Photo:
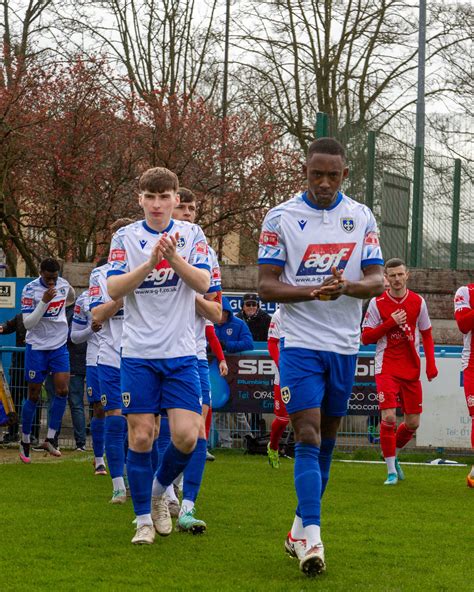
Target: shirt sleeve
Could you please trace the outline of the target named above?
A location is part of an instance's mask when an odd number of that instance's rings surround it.
[[[287,259],[287,253],[286,248],[281,231],[281,210],[273,209],[268,212],[264,220],[259,240],[258,260],[258,264],[271,264],[283,267]]]
[[[279,309],[272,316],[268,331],[268,339],[272,338],[280,340],[281,336],[281,329],[280,314]]]
[[[107,272],[107,277],[126,273],[130,271],[127,256],[124,239],[124,234],[118,230],[112,238],[108,260],[110,266]]]
[[[21,312],[24,314],[28,314],[33,312],[36,306],[35,297],[34,291],[32,287],[28,285],[23,288],[21,300]]]
[[[81,295],[77,300],[74,309],[72,323],[77,325],[86,326],[88,323],[88,317],[84,307],[84,299]]]
[[[467,286],[461,286],[456,292],[454,300],[454,307],[455,313],[461,310],[466,309],[471,309],[470,303],[469,292]]]
[[[382,319],[379,312],[378,308],[376,304],[376,299],[372,298],[369,303],[368,309],[367,310],[362,324],[362,328],[374,328],[382,324]]]
[[[101,275],[99,271],[94,270],[91,274],[90,278],[89,289],[89,310],[106,302],[105,295],[103,283],[101,281]]]
[[[189,264],[195,267],[205,269],[210,272],[211,268],[208,243],[202,230],[197,224],[195,227],[196,231],[194,235],[193,242],[189,258]]]
[[[424,331],[431,328],[431,323],[426,303],[423,297],[420,312],[418,318],[418,327],[420,331]]]
[[[221,274],[220,267],[218,262],[217,257],[213,251],[210,251],[211,278],[210,284],[209,293],[217,292],[222,290],[221,285]]]
[[[363,246],[362,250],[361,267],[362,268],[372,265],[383,265],[384,263],[380,245],[377,224],[372,212],[367,207],[368,219],[365,232]]]

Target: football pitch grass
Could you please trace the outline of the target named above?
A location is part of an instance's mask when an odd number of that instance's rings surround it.
[[[322,533],[326,551],[327,573],[311,580],[300,573],[297,561],[286,556],[282,545],[292,520],[295,503],[292,460],[283,459],[281,470],[271,470],[264,457],[218,452],[216,462],[207,464],[197,515],[208,522],[208,530],[202,537],[175,532],[167,538],[157,537],[153,546],[134,546],[129,543],[134,532],[132,503],[115,507],[108,503],[111,491],[111,479],[93,476],[90,456],[71,455],[53,462],[41,462],[41,456],[35,455],[31,466],[14,463],[0,464],[0,499],[1,517],[0,592],[35,591],[121,591],[135,590],[298,591],[457,592],[474,590],[472,575],[474,492],[465,486],[466,467],[405,466],[406,480],[395,487],[383,487],[384,465],[334,462],[329,486],[324,498]]]

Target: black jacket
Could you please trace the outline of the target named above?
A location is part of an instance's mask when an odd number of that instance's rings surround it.
[[[271,316],[259,308],[257,312],[253,317],[249,317],[241,310],[236,316],[241,319],[246,323],[250,330],[254,341],[267,341],[268,335],[269,326],[271,321]]]

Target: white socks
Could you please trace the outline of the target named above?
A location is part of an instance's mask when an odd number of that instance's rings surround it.
[[[181,507],[179,517],[180,515],[180,517],[188,512],[192,511],[195,505],[193,501],[187,500],[183,500]]]
[[[115,491],[120,490],[125,491],[126,489],[124,479],[123,477],[117,477],[112,479],[113,486],[113,490]]]
[[[162,495],[166,490],[166,488],[161,485],[158,481],[156,477],[155,477],[153,481],[152,490],[152,496],[154,497],[158,497]]]
[[[47,439],[53,439],[55,437],[57,430],[50,428],[48,428],[47,435]]]
[[[304,539],[305,537],[305,530],[302,523],[302,519],[298,516],[295,514],[294,520],[293,524],[291,528],[291,537],[294,539]]]
[[[396,457],[388,457],[384,459],[387,465],[387,469],[389,474],[392,473],[396,473],[395,462]]]
[[[136,517],[136,521],[137,529],[144,525],[146,525],[153,526],[152,517],[151,519],[151,514],[145,514]]]

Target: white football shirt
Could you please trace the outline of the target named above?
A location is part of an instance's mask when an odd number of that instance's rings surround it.
[[[102,324],[102,328],[99,333],[99,351],[97,361],[100,364],[120,368],[120,352],[123,328],[124,309],[123,307]],[[110,268],[110,263],[104,265],[93,269],[90,276],[89,287],[90,310],[97,306],[112,301],[107,290],[107,273]]]
[[[49,303],[42,317],[36,326],[27,330],[26,337],[26,343],[31,345],[33,350],[56,350],[67,342],[68,332],[68,324],[65,312],[67,296],[71,288],[70,284],[63,277],[58,277],[55,287],[56,291],[56,295]],[[21,312],[25,315],[31,314],[35,309],[42,299],[43,295],[48,289],[40,277],[27,284],[23,289],[21,301]]]
[[[195,334],[197,355],[198,359],[207,360],[207,342],[205,332],[206,325],[212,324],[196,312],[195,319]],[[208,293],[213,293],[221,291],[221,275],[217,255],[213,248],[209,246],[209,262],[211,270],[211,281]]]
[[[384,265],[378,238],[377,226],[373,215],[369,208],[340,193],[331,208],[321,209],[312,203],[305,192],[270,210],[264,220],[259,247],[259,264],[272,264],[284,268],[279,280],[294,286],[317,286],[330,276],[332,266],[342,269],[347,280],[357,281],[363,277],[362,268],[371,265]],[[359,348],[360,327],[362,300],[342,295],[335,301],[312,301],[287,304],[281,303],[281,321],[286,347],[298,347],[315,350],[329,351],[344,354],[356,354]]]
[[[92,323],[92,315],[89,308],[89,290],[86,290],[78,297],[75,304],[74,313],[72,321],[72,331],[74,331],[74,325],[78,325],[80,329],[90,328]],[[99,336],[97,332],[91,332],[87,340],[86,366],[96,366],[100,342]]]
[[[136,289],[125,297],[125,315],[122,345],[122,356],[146,359],[166,359],[197,354],[195,335],[195,291],[182,281],[166,259],[163,259]],[[208,245],[202,229],[197,225],[182,221],[171,220],[169,225],[162,233],[158,233],[147,225],[145,221],[139,221],[119,229],[112,239],[109,258],[110,268],[107,275],[122,274],[134,269],[149,260],[152,249],[165,232],[171,235],[179,234],[177,251],[190,265],[210,271]]]
[[[474,283],[467,286],[461,286],[456,292],[454,300],[455,313],[464,309],[471,310],[474,308]],[[474,349],[472,346],[472,341],[473,331],[469,331],[465,334],[463,334],[463,347],[461,364],[464,371],[467,368],[474,368]]]

